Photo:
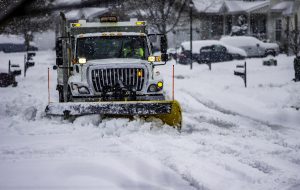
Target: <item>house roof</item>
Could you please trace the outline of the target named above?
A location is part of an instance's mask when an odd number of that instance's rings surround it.
[[[260,9],[264,7],[269,6],[270,2],[269,0],[265,1],[257,1],[253,2],[247,1],[240,1],[234,0],[236,1],[225,1],[225,5],[229,13],[234,13],[245,12],[249,13],[258,9]]]
[[[82,1],[80,0],[71,0],[73,1],[67,0],[55,0],[54,3],[56,5],[63,5],[68,4],[69,5],[70,4],[79,3]]]
[[[193,0],[195,8],[199,13],[216,14],[218,14],[224,12],[231,14],[240,13],[249,13],[257,10],[261,10],[264,8],[269,6],[270,2],[269,0],[263,1],[257,1],[251,2],[247,1],[235,0],[207,0]]]
[[[209,11],[206,9],[210,9],[212,11],[218,11],[220,7],[221,7],[224,2],[224,0],[193,0],[194,5],[195,9],[199,12],[204,12]]]
[[[284,15],[290,15],[294,13],[297,8],[297,7],[294,1],[282,1],[284,2],[280,2],[276,4],[272,7],[271,6],[271,11],[274,12],[278,12],[283,14]]]

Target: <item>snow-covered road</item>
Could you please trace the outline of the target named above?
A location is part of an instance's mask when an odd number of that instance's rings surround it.
[[[98,116],[82,116],[71,122],[56,118],[45,117],[44,110],[47,103],[47,68],[54,64],[55,56],[52,51],[38,52],[36,59],[36,66],[28,70],[27,77],[17,77],[19,84],[17,88],[0,88],[0,189],[201,189],[208,190],[231,189],[236,190],[245,189],[275,189],[296,190],[300,189],[300,112],[290,107],[300,105],[300,85],[290,81],[293,77],[292,61],[294,57],[278,56],[278,67],[263,67],[261,59],[247,59],[249,78],[248,89],[244,88],[242,80],[232,74],[236,64],[242,61],[213,64],[211,72],[206,65],[195,64],[192,72],[188,66],[175,65],[175,97],[182,104],[184,125],[181,133],[163,124],[159,121],[147,122],[139,118],[135,120],[106,118],[102,119]],[[14,63],[23,64],[23,53],[7,54],[0,53],[1,69],[6,68],[9,58]],[[171,91],[171,69],[174,62],[170,61],[168,65],[156,68],[165,76],[167,96]],[[52,91],[51,100],[56,102],[55,75],[52,71]]]

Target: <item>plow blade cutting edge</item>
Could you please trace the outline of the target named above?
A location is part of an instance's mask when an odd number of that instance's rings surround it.
[[[77,116],[95,114],[99,114],[115,116],[152,116],[156,117],[160,119],[165,123],[169,125],[180,129],[182,121],[181,108],[177,101],[122,101],[120,102],[78,102],[56,103],[51,103],[47,106],[45,111],[47,115],[66,116],[64,117],[73,116]]]

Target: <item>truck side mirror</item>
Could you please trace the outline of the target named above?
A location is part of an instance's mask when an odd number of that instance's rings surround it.
[[[62,39],[57,39],[56,42],[56,48],[55,46],[56,52],[56,57],[63,57],[63,53],[62,49],[63,51],[62,43]]]
[[[63,58],[59,57],[57,57],[56,60],[56,65],[58,66],[62,66],[63,64]]]
[[[161,61],[164,62],[168,61],[168,55],[169,54],[163,53],[161,55]]]
[[[167,52],[168,45],[167,44],[167,39],[165,35],[164,34],[161,38],[161,45],[160,43],[161,47],[161,52],[162,54],[166,54]]]

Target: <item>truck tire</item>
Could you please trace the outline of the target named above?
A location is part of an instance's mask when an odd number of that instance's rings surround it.
[[[73,100],[72,93],[71,95],[71,91],[72,90],[68,89],[67,98],[67,102],[72,102]],[[63,91],[61,90],[59,90],[59,102],[64,102],[64,98]]]

